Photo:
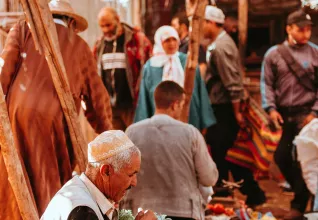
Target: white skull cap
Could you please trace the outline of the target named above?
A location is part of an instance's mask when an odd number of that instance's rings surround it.
[[[205,19],[211,21],[213,21],[217,23],[224,24],[225,20],[225,16],[222,10],[214,6],[208,5],[207,7],[206,5],[205,14]]]
[[[99,162],[113,156],[134,146],[135,146],[132,142],[124,132],[120,130],[110,130],[104,132],[96,137],[93,141],[88,144],[88,162],[91,163]]]

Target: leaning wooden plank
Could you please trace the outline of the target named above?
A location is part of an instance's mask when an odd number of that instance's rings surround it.
[[[190,103],[194,86],[195,77],[196,71],[198,64],[199,49],[200,41],[200,36],[203,19],[205,12],[205,8],[208,3],[206,0],[186,0],[187,15],[192,17],[191,24],[192,30],[190,33],[189,47],[188,56],[186,64],[184,88],[186,96],[185,101],[185,106],[182,111],[181,118],[182,121],[187,123],[189,118]]]
[[[17,202],[21,215],[24,220],[34,220],[39,219],[37,210],[34,201],[33,195],[31,194],[27,184],[26,178],[23,171],[23,166],[14,143],[14,140],[6,104],[5,99],[2,88],[1,83],[0,84],[0,140],[1,152],[6,168],[8,175],[8,179],[11,186]],[[1,63],[0,65],[0,74],[1,72]]]
[[[71,93],[69,84],[59,46],[58,39],[54,22],[46,0],[20,0],[20,1],[26,14],[27,22],[30,23],[32,36],[37,40],[39,46],[39,50],[43,52],[48,63],[55,88],[57,92],[68,127],[77,162],[81,171],[84,171],[86,167],[86,146],[83,134],[82,134],[74,100]]]

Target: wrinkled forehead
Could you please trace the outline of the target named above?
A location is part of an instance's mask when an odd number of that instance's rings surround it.
[[[117,22],[117,18],[116,17],[113,13],[108,12],[105,12],[101,13],[98,17],[98,19],[99,23],[108,24],[112,24]]]

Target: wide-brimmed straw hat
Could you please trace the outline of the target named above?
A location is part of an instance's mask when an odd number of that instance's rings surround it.
[[[87,29],[88,25],[87,20],[83,17],[75,13],[74,9],[72,8],[70,3],[69,0],[53,0],[49,2],[49,7],[52,14],[63,15],[67,16],[74,19],[76,22],[76,23],[75,27],[78,32],[81,32]]]

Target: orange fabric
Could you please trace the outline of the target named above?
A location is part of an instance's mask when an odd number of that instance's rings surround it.
[[[264,113],[260,110],[254,101],[247,103],[244,113],[244,116],[247,122],[247,127],[243,129],[242,127],[239,132],[236,140],[233,147],[228,150],[226,159],[231,162],[244,167],[248,168],[252,170],[268,171],[270,164],[273,159],[273,154],[275,151],[281,137],[281,130],[274,132],[269,129],[268,124],[268,120],[264,117]]]
[[[21,47],[20,37],[21,27],[25,22],[19,22],[9,33],[5,47],[1,56],[5,62],[0,79],[6,95],[6,99],[15,142],[25,167],[40,215],[43,213],[50,200],[63,184],[69,180],[74,167],[74,154],[67,126],[57,94],[54,87],[47,63],[44,56],[39,54],[35,49],[31,34],[26,40],[25,47]],[[95,61],[87,44],[78,35],[61,25],[56,25],[62,55],[71,90],[78,113],[80,109],[81,100],[85,101],[86,107],[85,116],[98,134],[112,128],[112,114],[108,94],[97,72]],[[10,187],[8,183],[6,170],[2,161],[2,155],[0,155],[0,167],[1,171],[0,182],[0,219],[18,219],[19,212]],[[15,71],[20,55],[26,53],[21,66],[14,77]]]

